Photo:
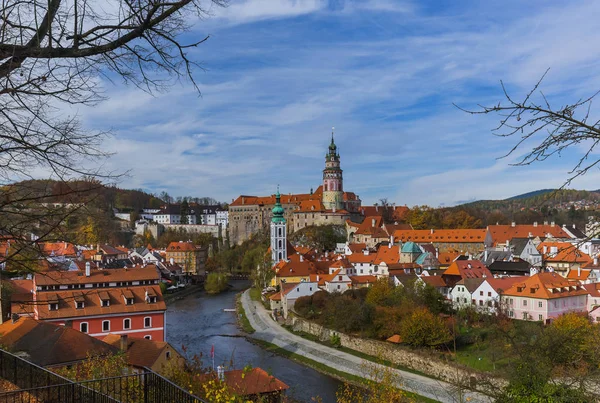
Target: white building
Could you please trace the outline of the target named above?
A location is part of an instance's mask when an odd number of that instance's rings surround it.
[[[310,296],[320,290],[317,282],[303,282],[299,283],[283,283],[281,291],[281,305],[283,310],[283,314],[286,319],[289,312],[293,307],[295,303],[298,298],[306,296]]]

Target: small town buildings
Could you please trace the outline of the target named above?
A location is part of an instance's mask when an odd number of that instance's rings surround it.
[[[398,230],[394,231],[393,236],[395,240],[404,243],[411,241],[417,243],[430,243],[441,252],[452,250],[456,250],[465,253],[475,254],[481,252],[488,246],[492,246],[492,240],[486,229],[432,229],[430,230]]]
[[[189,213],[182,216],[181,207],[180,205],[167,205],[157,213],[153,215],[153,221],[154,221],[160,224],[197,224],[196,212],[192,209],[189,210]]]
[[[450,287],[454,287],[460,280],[470,278],[492,278],[493,276],[487,267],[481,262],[477,260],[456,260],[443,272],[442,277],[447,285]]]
[[[166,306],[159,286],[160,276],[154,265],[129,269],[91,270],[90,264],[84,272],[70,272],[53,271],[34,275],[32,280],[21,280],[18,293],[13,294],[11,301],[11,312],[20,316],[29,316],[35,319],[74,328],[93,337],[102,338],[110,333],[123,334],[136,338],[146,338],[163,342],[166,333],[165,320]],[[30,291],[25,294],[24,289]]]
[[[472,292],[472,302],[478,309],[490,313],[497,313],[500,308],[501,296],[504,291],[509,289],[515,282],[524,281],[527,277],[525,276],[514,276],[516,277],[485,278],[477,288]]]
[[[283,283],[281,287],[281,307],[283,310],[283,314],[284,318],[287,318],[290,310],[292,309],[297,299],[301,297],[314,295],[313,294],[320,290],[317,282],[310,282],[306,282],[294,283]]]
[[[476,305],[476,301],[473,295],[475,291],[481,284],[486,278],[478,277],[471,278],[463,278],[458,281],[452,289],[450,294],[453,304],[456,308],[460,308],[471,305]]]
[[[565,313],[572,312],[587,312],[587,297],[589,293],[579,281],[567,279],[554,272],[541,272],[516,283],[502,294],[502,305],[507,310],[508,316],[515,319],[541,321],[548,323],[553,319]]]
[[[171,261],[171,259],[182,267],[185,274],[191,276],[202,276],[206,273],[205,264],[208,257],[208,247],[199,246],[195,245],[191,242],[186,242],[180,241],[178,242],[171,242],[166,249],[166,257],[167,261]]]
[[[56,367],[72,365],[84,361],[90,356],[107,356],[117,353],[118,349],[86,334],[80,332],[69,326],[63,326],[53,323],[36,320],[32,318],[15,315],[12,319],[0,324],[0,345],[5,349],[37,365],[44,367]]]
[[[304,255],[300,254],[291,254],[287,260],[282,260],[275,264],[273,268],[275,275],[271,281],[271,286],[277,286],[283,283],[298,283],[310,280],[310,274],[325,274],[327,272],[319,273],[314,263],[304,258]]]
[[[102,338],[103,342],[126,354],[128,364],[138,371],[142,373],[146,367],[159,374],[170,368],[176,368],[183,369],[185,364],[185,358],[167,342],[142,338],[130,338],[125,334],[110,334]]]
[[[492,243],[490,246],[494,246],[500,243],[504,243],[515,238],[538,238],[542,240],[550,239],[559,240],[566,239],[564,240],[571,239],[568,233],[564,231],[561,227],[553,222],[549,224],[548,223],[540,224],[536,222],[529,225],[517,224],[513,222],[509,225],[490,225],[487,227]]]
[[[342,273],[341,269],[337,269],[334,273],[324,276],[324,288],[326,292],[332,293],[336,292],[338,293],[342,293],[351,288],[352,283],[350,277],[346,274]]]
[[[584,288],[588,291],[589,294],[587,300],[587,311],[590,312],[594,309],[600,306],[600,283],[590,283],[588,284],[584,284]]]
[[[542,266],[542,254],[538,251],[536,246],[534,243],[532,238],[514,238],[510,240],[511,250],[513,258],[528,262],[533,266],[538,268]]]
[[[495,261],[488,265],[488,268],[494,276],[527,276],[539,271],[539,268],[534,268],[529,261],[522,260],[518,260],[516,261]]]
[[[576,270],[586,265],[592,260],[590,256],[581,251],[572,244],[568,242],[545,241],[538,245],[537,249],[543,255],[543,264],[546,268],[550,268],[555,271],[566,277],[569,270]]]

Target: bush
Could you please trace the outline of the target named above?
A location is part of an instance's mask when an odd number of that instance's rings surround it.
[[[452,338],[449,330],[444,322],[440,317],[433,314],[426,308],[416,308],[407,318],[402,321],[400,328],[400,335],[405,343],[415,347],[435,347],[449,342]]]
[[[338,348],[342,347],[341,346],[341,339],[339,335],[335,333],[333,333],[330,338],[330,343],[333,347]]]

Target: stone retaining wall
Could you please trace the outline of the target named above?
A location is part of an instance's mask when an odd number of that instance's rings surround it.
[[[334,334],[339,336],[342,346],[375,357],[388,361],[394,364],[409,368],[450,383],[474,389],[484,389],[482,385],[487,385],[491,382],[498,386],[504,385],[506,381],[496,378],[490,378],[489,375],[448,363],[434,354],[418,353],[391,343],[351,336],[329,329],[317,324],[295,316],[292,322],[294,331],[301,331],[316,336],[323,341],[329,341]]]

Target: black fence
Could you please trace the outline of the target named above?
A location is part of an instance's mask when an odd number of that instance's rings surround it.
[[[97,379],[80,382],[74,382],[0,349],[0,403],[160,403],[164,402],[183,403],[206,403],[165,378],[149,370],[142,373],[117,377]]]

